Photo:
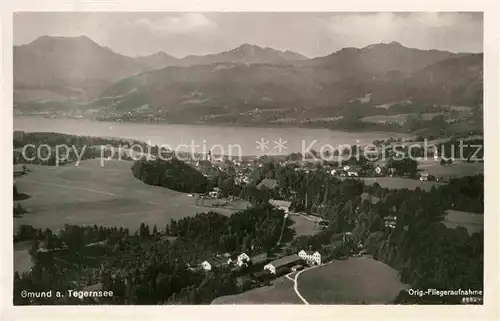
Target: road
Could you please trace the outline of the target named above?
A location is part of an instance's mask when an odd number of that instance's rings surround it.
[[[304,272],[310,270],[333,263],[334,262],[329,262],[327,263],[310,267],[297,272],[291,272],[285,275],[286,277],[287,278],[293,282],[294,282],[294,290],[296,294],[301,300],[304,304],[309,305],[309,303],[300,293],[298,289],[298,278],[302,272]],[[289,276],[294,273],[296,273],[294,278],[293,279]]]

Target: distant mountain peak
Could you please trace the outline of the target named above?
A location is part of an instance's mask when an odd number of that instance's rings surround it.
[[[264,49],[256,45],[253,45],[248,43],[244,43],[230,51],[235,52],[239,52],[245,54],[253,55],[256,51],[260,51],[264,50]]]
[[[75,37],[55,36],[44,35],[34,40],[26,45],[31,45],[36,46],[38,45],[45,46],[60,45],[58,44],[66,45],[66,44],[70,45],[74,44],[85,45],[89,45],[103,47],[97,43],[86,35],[74,36]]]
[[[390,42],[382,43],[372,44],[362,48],[360,49],[364,51],[368,50],[379,49],[396,48],[407,48],[400,43],[396,41],[392,41]]]
[[[259,48],[263,49],[262,48],[256,45],[251,44],[247,43],[244,43],[242,44],[235,49],[242,48],[242,49],[246,48]]]
[[[149,55],[141,56],[138,57],[170,57],[170,55],[163,51],[159,51],[154,53],[153,53]]]
[[[177,58],[170,55],[163,51],[159,51],[157,52],[149,55],[141,56],[136,57],[135,59],[141,63],[153,69],[160,69],[169,66],[176,65],[178,61],[178,59]]]

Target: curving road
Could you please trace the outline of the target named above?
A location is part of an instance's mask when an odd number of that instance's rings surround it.
[[[327,263],[310,267],[297,272],[292,272],[287,274],[286,277],[287,278],[293,282],[294,282],[294,290],[296,294],[301,300],[304,304],[309,305],[309,303],[300,293],[298,289],[298,278],[301,273],[306,271],[310,270],[327,265],[328,265],[334,262],[329,262]],[[293,279],[289,276],[294,273],[296,273],[294,278]]]

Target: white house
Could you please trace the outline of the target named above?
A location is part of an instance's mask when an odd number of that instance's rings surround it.
[[[377,175],[381,175],[382,173],[382,169],[381,167],[377,165],[375,168],[375,172]]]
[[[347,176],[350,177],[358,177],[359,175],[359,171],[353,170],[351,170],[347,172]]]
[[[423,181],[427,181],[428,179],[429,173],[425,172],[423,173],[421,173],[420,176],[420,180]]]
[[[202,269],[209,271],[213,268],[212,267],[210,263],[206,260],[202,262],[201,265]]]
[[[240,267],[244,264],[249,262],[250,261],[250,257],[245,253],[240,253],[242,254],[239,254],[236,261],[236,265]]]
[[[312,252],[314,251],[309,251],[301,250],[298,254],[299,257],[305,261],[316,265],[320,265],[321,263],[321,255],[318,251]]]

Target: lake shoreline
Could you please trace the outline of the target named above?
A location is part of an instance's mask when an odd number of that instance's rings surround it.
[[[49,132],[80,136],[107,137],[128,140],[141,141],[151,145],[163,146],[169,150],[186,151],[206,154],[210,149],[213,155],[240,155],[244,156],[287,155],[298,152],[306,153],[310,150],[319,151],[323,148],[331,149],[339,146],[372,144],[376,140],[387,140],[391,138],[412,139],[413,137],[407,134],[374,132],[350,132],[319,128],[289,127],[276,127],[266,126],[262,127],[244,126],[217,126],[201,124],[192,125],[178,124],[155,124],[143,123],[95,121],[86,119],[56,119],[37,116],[16,116],[14,120],[13,129],[17,131],[32,132]]]
[[[318,130],[325,130],[337,132],[354,133],[368,133],[383,134],[399,136],[403,135],[413,137],[417,132],[400,132],[396,131],[366,130],[351,130],[343,128],[336,128],[316,126],[311,126],[295,124],[268,124],[270,123],[262,124],[230,123],[225,123],[203,122],[199,121],[191,122],[170,122],[166,121],[160,122],[134,121],[101,120],[85,118],[59,117],[45,117],[42,115],[23,114],[21,115],[14,115],[13,119],[24,117],[28,117],[50,119],[56,120],[87,121],[107,123],[126,124],[153,125],[157,126],[174,125],[197,126],[223,127],[236,128],[254,128],[258,129],[263,128],[305,129]]]

